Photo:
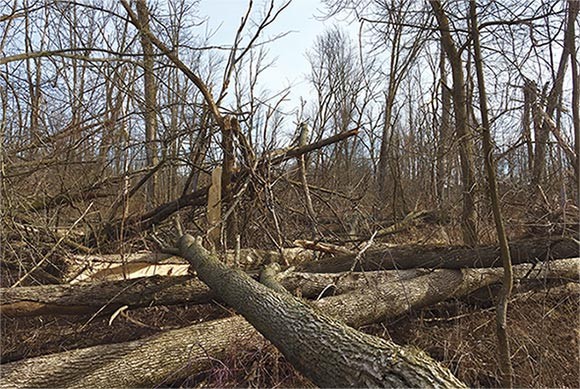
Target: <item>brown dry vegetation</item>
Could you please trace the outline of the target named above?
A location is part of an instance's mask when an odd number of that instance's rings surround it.
[[[484,87],[475,80],[473,40],[466,33],[469,26],[468,7],[460,2],[399,0],[388,2],[323,0],[325,16],[355,21],[363,11],[362,48],[340,27],[329,28],[317,38],[308,54],[308,103],[288,108],[287,89],[269,95],[259,89],[261,73],[270,66],[262,47],[285,43],[265,36],[291,2],[265,2],[266,14],[249,7],[254,23],[242,24],[233,46],[208,48],[196,2],[176,0],[166,3],[141,0],[134,2],[105,2],[97,7],[65,2],[13,2],[0,5],[0,140],[0,288],[69,283],[71,269],[79,267],[78,255],[130,254],[141,251],[158,253],[173,245],[177,226],[202,237],[219,252],[236,247],[281,251],[300,239],[334,244],[356,253],[372,242],[373,248],[404,245],[409,247],[496,244],[499,229],[493,218],[490,182],[497,179],[498,209],[509,239],[579,237],[580,91],[576,32],[580,2],[572,0],[534,5],[508,0],[475,4],[481,30],[489,113],[476,103]],[[0,316],[0,375],[2,364],[78,348],[143,339],[168,330],[235,315],[234,308],[215,303],[200,305],[151,306],[125,310],[111,321],[111,315],[43,315],[29,318]],[[565,286],[540,285],[510,298],[507,322],[516,387],[580,387],[580,294],[577,280]],[[364,327],[362,331],[424,350],[471,387],[499,387],[503,382],[499,368],[495,302],[466,298],[442,303]],[[158,383],[169,387],[314,387],[265,339],[250,348],[231,349],[202,373]],[[212,171],[223,168],[216,229],[208,220],[208,195]],[[490,135],[490,166],[499,170],[485,175],[482,134]],[[288,138],[308,121],[311,133],[293,135],[297,144]],[[490,116],[489,134],[483,131],[482,113]],[[244,270],[257,271],[261,263],[244,264]],[[453,26],[451,32],[441,24],[447,17]]]

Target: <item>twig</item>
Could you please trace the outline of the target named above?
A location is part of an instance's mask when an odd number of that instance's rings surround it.
[[[350,272],[353,272],[357,264],[362,258],[362,257],[367,250],[373,243],[373,241],[376,235],[377,235],[377,231],[375,231],[359,252],[355,258],[351,267]]]
[[[76,226],[86,215],[91,208],[94,203],[90,203],[89,205],[83,213],[71,226],[67,231],[57,242],[45,256],[29,271],[19,279],[16,283],[11,286],[15,287],[19,285],[26,279],[36,270],[42,266],[46,260],[50,257],[59,246],[67,237],[70,233]]]

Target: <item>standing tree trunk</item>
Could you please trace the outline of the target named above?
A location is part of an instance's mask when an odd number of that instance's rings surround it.
[[[450,125],[451,100],[450,91],[447,85],[447,72],[445,66],[445,53],[442,46],[440,57],[440,75],[442,107],[441,116],[441,122],[439,128],[439,134],[437,142],[436,178],[436,195],[437,203],[440,209],[443,203],[447,177],[447,152],[449,149],[447,144]]]
[[[143,51],[144,83],[144,93],[145,105],[144,109],[145,125],[145,141],[146,163],[148,167],[152,167],[157,166],[158,162],[156,138],[157,124],[157,88],[154,71],[154,52],[152,43],[146,34],[141,33],[141,43]],[[144,31],[149,31],[149,21],[150,17],[148,8],[145,0],[136,0],[136,7],[140,25]],[[157,175],[152,175],[147,185],[147,205],[150,207],[155,204],[157,181]]]
[[[441,42],[451,66],[453,82],[452,92],[454,107],[456,135],[459,141],[459,147],[463,196],[462,225],[463,239],[464,245],[475,246],[478,241],[478,235],[476,225],[475,195],[476,189],[474,161],[474,148],[471,129],[469,130],[466,103],[466,89],[461,57],[450,34],[449,21],[439,0],[431,0],[430,3],[435,14],[441,36]]]
[[[553,118],[559,104],[561,98],[568,59],[571,53],[572,47],[569,42],[574,39],[574,26],[580,7],[578,1],[569,1],[564,43],[557,72],[555,77],[553,86],[548,95],[545,113],[551,118]],[[534,203],[541,194],[540,187],[544,174],[546,162],[546,149],[550,131],[550,126],[549,121],[543,120],[540,127],[536,132],[534,159],[531,186],[532,199]]]
[[[496,314],[496,332],[498,340],[498,346],[500,361],[501,382],[504,387],[511,388],[513,384],[513,369],[511,361],[509,342],[507,334],[507,308],[513,285],[513,272],[508,241],[503,223],[497,186],[495,162],[493,158],[493,147],[490,124],[488,114],[487,99],[483,69],[483,58],[480,47],[479,32],[476,10],[476,2],[472,0],[470,4],[471,34],[474,52],[476,72],[478,84],[480,109],[482,120],[482,126],[484,161],[489,189],[489,193],[499,244],[504,272],[501,292],[499,296]]]
[[[529,80],[525,80],[523,88],[524,102],[522,122],[523,131],[522,135],[526,144],[527,152],[527,177],[531,177],[533,170],[533,159],[534,152],[531,134],[531,123],[530,121],[532,113],[532,109],[536,102],[536,91],[537,87],[534,81]]]
[[[578,14],[580,6],[580,2],[568,0],[569,12],[569,17],[567,34],[565,40],[571,54],[570,58],[572,73],[572,112],[574,135],[574,140],[575,160],[571,161],[574,171],[574,179],[575,197],[576,205],[580,205],[580,70],[578,66],[578,60],[576,52],[575,20]]]
[[[459,156],[461,160],[461,176],[463,191],[463,209],[461,217],[461,222],[463,233],[463,243],[469,246],[476,246],[478,239],[476,223],[475,200],[474,200],[476,188],[475,179],[475,168],[472,133],[468,125],[465,86],[465,79],[463,75],[461,56],[454,43],[449,28],[449,21],[439,0],[431,0],[431,6],[435,14],[441,35],[441,43],[451,66],[451,71],[453,78],[453,87],[452,91],[453,99],[453,110],[455,114],[455,129],[459,142]]]

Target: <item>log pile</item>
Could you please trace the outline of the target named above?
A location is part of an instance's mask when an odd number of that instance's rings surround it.
[[[2,387],[26,386],[127,387],[168,384],[206,370],[212,360],[224,358],[228,350],[249,348],[266,339],[273,343],[300,372],[320,386],[422,386],[437,381],[440,385],[457,387],[463,385],[448,370],[424,354],[360,332],[354,329],[445,301],[484,295],[501,281],[502,271],[492,259],[498,254],[493,247],[416,249],[404,248],[372,249],[362,256],[345,252],[319,261],[302,261],[298,269],[264,273],[234,269],[208,253],[190,237],[183,237],[180,252],[199,275],[170,275],[122,279],[88,279],[83,282],[29,287],[1,288],[0,313],[6,317],[38,316],[43,315],[110,314],[118,310],[158,305],[219,303],[228,305],[241,315],[162,332],[154,336],[123,343],[100,345],[20,360],[2,365]],[[514,242],[511,247],[515,260],[515,277],[528,290],[551,282],[574,281],[579,278],[578,244],[568,238]],[[187,266],[179,257],[136,256],[141,263],[165,261]],[[383,358],[379,368],[370,362],[377,354]],[[282,262],[282,255],[268,257],[267,263]]]

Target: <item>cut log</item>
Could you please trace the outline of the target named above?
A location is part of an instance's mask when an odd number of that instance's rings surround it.
[[[396,247],[385,249],[369,249],[356,263],[354,270],[359,271],[422,268],[444,268],[451,269],[501,267],[501,262],[498,247],[494,245],[471,248],[462,246],[454,247]],[[580,250],[579,242],[569,238],[554,238],[550,239],[541,239],[525,240],[510,242],[510,251],[513,264],[533,263],[556,259],[577,257]],[[316,262],[305,263],[298,269],[302,271],[321,273],[336,273],[350,270],[356,257],[355,253],[321,260]]]
[[[249,323],[240,317],[233,317],[166,332],[149,338],[118,344],[97,346],[38,357],[2,365],[2,376],[1,387],[66,387],[147,387],[168,384],[205,371],[217,360],[225,358],[233,350],[249,349],[262,339]],[[357,295],[346,295],[311,303],[322,311],[332,313],[338,317],[344,317],[347,324],[352,325],[358,323],[367,324],[376,317],[390,318],[400,314],[410,307],[420,308],[447,298],[456,297],[468,288],[457,286],[465,271],[438,270],[421,277],[416,277],[404,282],[388,283],[388,294],[377,295],[360,310],[348,308],[350,301],[356,300]],[[550,267],[562,262],[562,267],[578,273],[578,258],[550,263]],[[440,285],[435,295],[430,294],[436,279],[429,276],[434,274],[440,280],[445,273],[452,282]],[[516,266],[516,272],[534,274],[531,265]],[[403,296],[403,303],[400,299],[388,300],[389,296]],[[483,277],[487,282],[492,281],[493,277]],[[340,303],[340,298],[349,298],[344,303]],[[369,309],[374,310],[372,315],[367,314]],[[349,310],[347,315],[341,307]]]

